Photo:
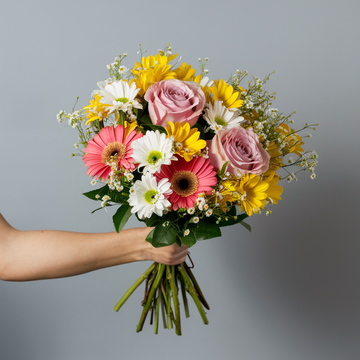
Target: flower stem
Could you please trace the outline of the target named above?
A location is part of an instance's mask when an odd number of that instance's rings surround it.
[[[202,303],[207,310],[210,310],[210,308],[207,302],[204,297],[202,292],[198,284],[196,279],[188,265],[184,262],[184,264],[183,262],[184,268],[189,276],[195,288],[199,298]]]
[[[136,289],[144,280],[148,278],[151,273],[155,268],[157,265],[157,263],[153,263],[140,277],[128,290],[114,307],[114,310],[118,312],[119,310],[122,306]]]
[[[172,329],[173,328],[171,314],[172,311],[171,306],[171,300],[170,287],[168,282],[166,280],[165,287],[165,297],[166,301],[167,323],[167,327],[168,329]]]
[[[166,266],[162,264],[159,264],[159,266],[157,270],[157,274],[153,284],[150,291],[145,305],[136,331],[139,332],[141,331],[148,312],[152,304],[155,292],[159,285],[165,270]]]
[[[184,268],[181,263],[179,266],[178,264],[178,268],[184,280],[189,292],[193,299],[197,307],[204,324],[208,324],[209,323],[205,313],[204,309],[203,309],[197,293],[187,273],[184,269]]]
[[[161,283],[160,293],[161,301],[161,305],[163,325],[164,329],[168,328],[167,327],[165,314],[166,312],[165,304],[163,292],[163,283]]]
[[[188,303],[184,281],[180,273],[178,273],[178,281],[180,282],[181,290],[184,306],[185,314],[186,318],[189,318],[190,316]]]
[[[181,328],[180,313],[180,309],[177,290],[175,274],[175,266],[167,266],[166,271],[166,275],[167,279],[169,282],[172,294],[173,301],[175,314],[175,321],[174,319],[175,325],[175,331],[177,335],[181,335]]]
[[[161,291],[158,291],[158,296],[156,302],[155,315],[154,330],[154,334],[158,334],[159,317],[160,303],[161,295]]]

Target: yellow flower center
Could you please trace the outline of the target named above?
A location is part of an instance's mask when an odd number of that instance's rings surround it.
[[[109,143],[104,149],[102,153],[102,163],[106,164],[113,161],[117,161],[117,162],[124,157],[126,151],[126,147],[125,145],[118,142],[112,142],[114,143]]]
[[[150,152],[148,157],[147,160],[149,164],[155,165],[157,162],[159,160],[163,158],[162,153],[159,151],[158,151],[155,150]]]
[[[216,123],[221,126],[226,126],[227,124],[223,119],[216,117],[215,120]]]
[[[125,98],[119,98],[115,100],[118,102],[120,102],[125,104],[125,103],[129,101],[128,99],[124,97]]]
[[[150,204],[154,204],[156,201],[158,197],[158,192],[156,190],[152,189],[150,190],[149,190],[144,194],[144,198],[146,202]]]

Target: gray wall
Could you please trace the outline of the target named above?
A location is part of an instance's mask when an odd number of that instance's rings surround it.
[[[306,146],[317,149],[320,159],[316,181],[302,174],[297,183],[284,184],[283,200],[273,210],[272,216],[253,216],[249,221],[253,228],[251,234],[241,227],[225,229],[223,237],[198,244],[191,251],[197,277],[211,306],[209,326],[204,326],[194,307],[191,318],[183,321],[183,337],[177,337],[173,332],[162,330],[157,337],[149,325],[140,335],[134,332],[139,318],[142,290],[138,290],[118,315],[111,308],[148,264],[138,263],[103,270],[71,278],[23,283],[0,282],[0,360],[121,359],[155,359],[166,356],[170,359],[319,360],[358,359],[360,320],[358,208],[359,150],[359,2],[355,0],[331,1],[320,0],[286,1],[182,1],[178,3],[160,0],[146,1],[27,1],[21,0],[2,4],[0,15],[0,80],[1,121],[0,134],[0,212],[17,229],[56,229],[93,232],[112,231],[111,212],[90,214],[95,205],[80,194],[92,188],[80,158],[69,159],[77,136],[75,131],[57,123],[55,116],[60,109],[71,109],[76,98],[80,96],[79,107],[87,104],[97,81],[107,77],[106,65],[119,53],[128,52],[130,66],[137,58],[136,51],[140,42],[151,54],[169,42],[185,61],[195,65],[198,57],[209,57],[208,67],[213,78],[226,77],[237,69],[246,69],[251,74],[261,77],[276,70],[267,88],[278,93],[274,106],[286,113],[296,110],[296,124],[319,122],[320,126]],[[135,219],[128,226],[137,226]]]

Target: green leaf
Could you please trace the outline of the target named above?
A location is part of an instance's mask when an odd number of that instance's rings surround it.
[[[145,218],[147,219],[143,220],[148,227],[152,227],[158,225],[156,224],[163,223],[166,219],[164,217],[160,217],[154,213],[150,218]]]
[[[181,242],[189,248],[196,244],[196,240],[197,242],[196,237],[193,231],[191,229],[189,235],[181,237]]]
[[[175,241],[178,246],[181,247],[182,242],[179,236],[176,236],[176,237]]]
[[[116,230],[118,234],[122,229],[130,217],[131,215],[131,211],[132,207],[128,205],[122,205],[116,212],[113,217],[113,222]]]
[[[141,116],[138,120],[138,124],[141,125],[146,125],[144,124],[152,125],[152,122],[150,116],[147,114],[145,114]]]
[[[154,229],[153,228],[147,236],[145,240],[150,243],[152,244],[153,238],[153,236],[155,228]]]
[[[240,222],[240,224],[244,226],[250,233],[251,231],[251,226],[248,224],[244,222]]]
[[[149,234],[145,240],[149,242],[156,248],[172,245],[176,240],[177,235],[178,233],[178,229],[170,222],[166,222],[164,223],[160,223],[156,225],[155,230],[154,228]]]
[[[226,161],[223,165],[220,171],[218,171],[218,175],[221,177],[223,177],[225,173],[227,165],[228,165],[228,161]]]
[[[110,190],[109,189],[108,194],[111,200],[109,201],[114,202],[128,205],[128,200],[127,202],[129,195],[129,188],[125,188],[120,192],[116,190]]]
[[[205,139],[205,134],[203,126],[198,122],[196,124],[191,127],[193,128],[197,128],[200,133],[200,137],[201,139]]]
[[[234,225],[243,222],[241,221],[248,217],[248,215],[246,214],[235,215],[236,217],[236,219],[234,219],[234,217],[229,214],[229,217],[225,217],[229,220],[223,220],[219,222],[219,226],[221,227]]]
[[[222,211],[219,207],[214,211],[213,215],[216,217],[220,217],[224,219],[219,222],[218,226],[222,227],[225,226],[229,226],[234,225],[239,223],[243,220],[249,216],[245,213],[244,213],[237,215],[237,208],[236,206],[232,206],[227,212]],[[224,217],[228,219],[227,222],[224,218]]]
[[[158,125],[154,125],[151,120],[150,116],[147,114],[143,114],[138,121],[138,124],[142,126],[145,130],[151,130],[155,131],[157,130],[161,133],[167,133],[164,127]]]
[[[155,131],[157,130],[161,133],[163,133],[167,134],[167,133],[165,128],[159,125],[148,124],[144,124],[142,125],[145,130],[151,130]]]
[[[222,236],[221,235],[221,231],[219,227],[216,223],[208,221],[207,219],[203,219],[197,224],[188,224],[187,228],[191,232],[186,236],[182,236],[181,240],[185,245],[189,247],[193,246],[196,242]]]
[[[106,185],[101,188],[84,193],[82,194],[89,198],[97,201],[103,197],[104,195],[108,195],[109,190],[108,185]],[[101,196],[98,198],[96,198],[97,195]]]

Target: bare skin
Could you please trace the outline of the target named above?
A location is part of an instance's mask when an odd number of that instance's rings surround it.
[[[184,245],[180,247],[175,244],[161,248],[155,248],[149,243],[144,240],[151,229],[146,227],[123,230],[119,234],[115,232],[105,233],[82,233],[48,230],[20,231],[13,228],[3,217],[0,212],[0,279],[11,281],[23,281],[56,278],[77,275],[103,268],[138,261],[150,260],[169,265],[175,265],[184,262],[189,249]]]

